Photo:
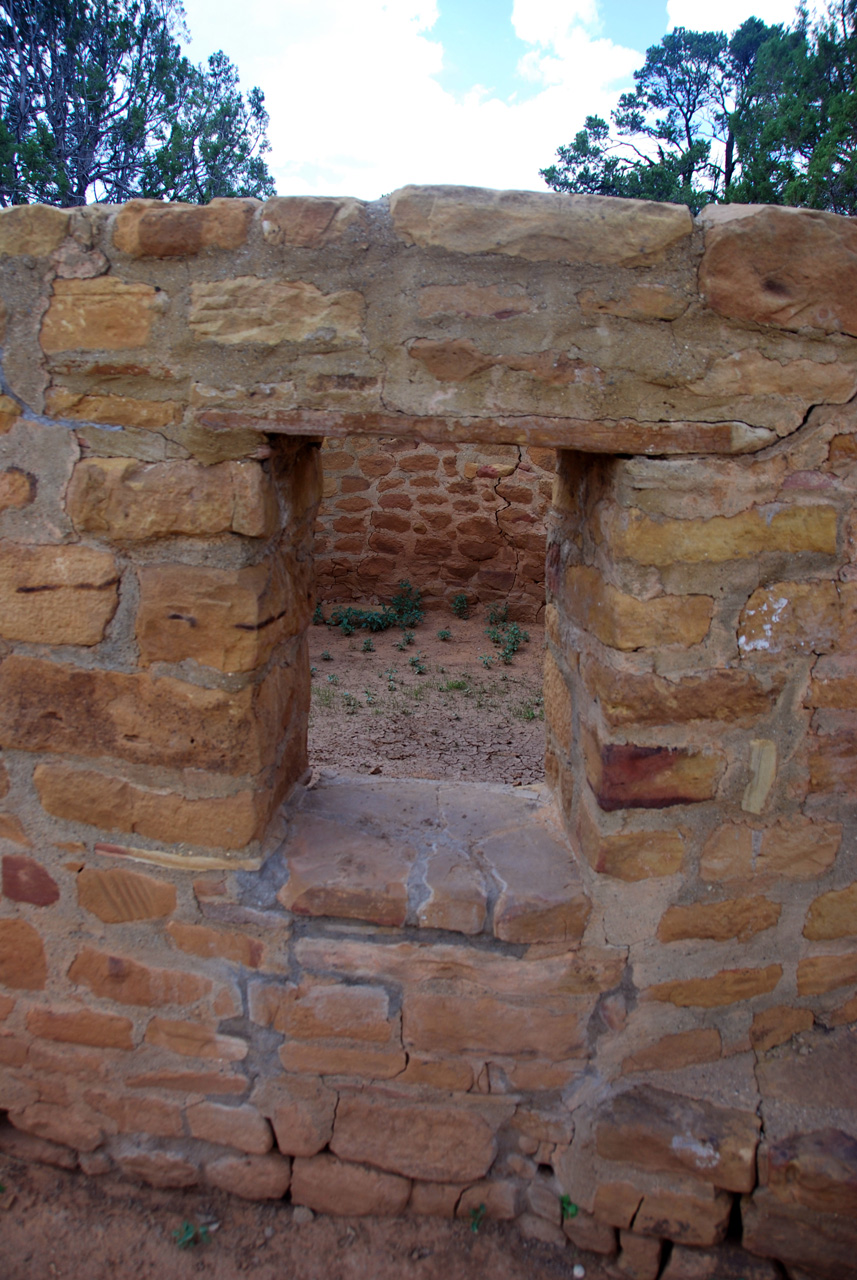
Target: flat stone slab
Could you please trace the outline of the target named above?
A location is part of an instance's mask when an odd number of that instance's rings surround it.
[[[310,787],[298,790],[284,811],[287,833],[283,851],[289,878],[277,895],[282,905],[299,915],[353,919],[386,926],[406,925],[471,935],[486,933],[510,943],[560,942],[573,945],[581,940],[590,912],[590,904],[557,813],[545,789],[488,784],[455,784],[427,780],[362,778],[323,772]]]

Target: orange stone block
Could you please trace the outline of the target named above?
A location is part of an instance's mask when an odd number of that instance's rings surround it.
[[[149,1022],[145,1035],[146,1043],[169,1050],[180,1055],[220,1061],[241,1061],[248,1055],[248,1045],[237,1037],[217,1034],[216,1025],[203,1022],[172,1020],[156,1017]]]
[[[191,1134],[196,1138],[222,1145],[233,1147],[248,1154],[265,1155],[273,1145],[273,1135],[267,1122],[254,1107],[247,1104],[234,1107],[208,1102],[201,1102],[188,1107],[186,1113]]]
[[[47,965],[42,940],[36,929],[26,921],[17,919],[0,919],[0,984],[8,988],[27,990],[40,990],[45,987],[47,976]]]
[[[780,964],[772,964],[762,968],[724,970],[708,978],[682,979],[661,983],[649,988],[644,998],[671,1003],[680,1007],[719,1007],[751,999],[768,993],[776,987],[782,976],[783,970]]]
[[[131,200],[120,207],[113,224],[113,246],[133,258],[152,257],[164,258],[195,255],[205,249],[234,250],[245,244],[256,204],[249,200],[216,198],[205,205],[167,203],[157,200]]]
[[[734,938],[743,943],[757,933],[776,926],[783,906],[763,897],[725,899],[721,902],[703,902],[682,906],[669,907],[661,919],[657,934],[659,940],[664,943],[695,938],[723,941]]]
[[[857,935],[857,881],[843,889],[829,892],[817,897],[810,906],[803,932],[804,936],[811,940],[824,940]]]
[[[99,644],[118,603],[119,572],[114,557],[109,553],[78,545],[60,546],[29,546],[3,541],[0,545],[0,634],[4,639],[50,644],[78,644],[88,646]]]
[[[100,952],[85,946],[78,954],[69,969],[68,976],[71,983],[87,986],[95,995],[125,1004],[147,1007],[166,1005],[186,1005],[195,1003],[210,993],[212,988],[212,979],[185,972],[154,968],[129,958]]]
[[[713,613],[713,599],[703,595],[676,596],[668,595],[644,601],[622,592],[603,580],[596,569],[583,566],[573,566],[566,571],[562,604],[570,617],[581,627],[592,632],[603,643],[619,650],[634,650],[642,648],[657,648],[673,645],[685,648],[701,643],[707,635]]]
[[[229,931],[222,931],[207,926],[171,921],[167,926],[166,932],[179,949],[190,954],[206,958],[213,957],[223,958],[239,965],[255,969],[261,965],[265,949],[263,943],[245,934]]]
[[[328,1154],[321,1154],[310,1158],[300,1157],[294,1160],[292,1169],[291,1199],[293,1204],[304,1205],[320,1213],[348,1216],[397,1216],[404,1211],[410,1195],[411,1183],[408,1179],[357,1164],[348,1163]]]
[[[650,878],[677,874],[682,869],[685,855],[685,842],[683,833],[678,829],[647,830],[636,832],[602,833],[585,805],[579,807],[578,836],[585,857],[595,871],[625,881],[634,882]]]
[[[639,1050],[622,1062],[622,1074],[640,1072],[677,1070],[688,1066],[717,1060],[721,1053],[721,1035],[715,1028],[702,1028],[695,1030],[666,1035],[654,1044]]]
[[[407,1177],[439,1181],[470,1182],[484,1176],[493,1161],[496,1149],[493,1127],[478,1110],[460,1105],[446,1106],[428,1102],[411,1102],[361,1093],[341,1095],[335,1119],[331,1150],[342,1159],[365,1163]]]
[[[857,985],[857,952],[838,955],[820,955],[805,958],[799,962],[797,972],[797,987],[799,996],[809,996],[822,994],[841,987]]]
[[[221,1190],[251,1201],[268,1200],[281,1200],[290,1186],[291,1174],[291,1165],[289,1160],[275,1154],[237,1156],[227,1155],[206,1163],[204,1169],[205,1181]]]
[[[32,1035],[45,1039],[92,1046],[102,1048],[133,1049],[133,1025],[130,1019],[101,1013],[87,1009],[64,1011],[36,1006],[27,1013],[27,1027]]]
[[[813,1026],[814,1018],[811,1010],[778,1005],[760,1012],[755,1015],[749,1031],[750,1042],[755,1051],[761,1053],[787,1041],[799,1032],[808,1030]]]
[[[48,354],[77,350],[97,350],[114,351],[145,347],[149,342],[153,323],[160,311],[161,301],[155,288],[144,283],[124,283],[112,275],[88,279],[54,279],[52,298],[41,325],[41,347]]]
[[[144,874],[120,868],[104,869],[86,868],[77,875],[77,892],[79,905],[106,923],[115,923],[162,918],[172,913],[176,906],[176,890],[173,885]]]

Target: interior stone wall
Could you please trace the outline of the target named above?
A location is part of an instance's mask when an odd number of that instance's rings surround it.
[[[201,1182],[332,1212],[402,1212],[513,1217],[531,1237],[609,1254],[625,1276],[776,1276],[854,1276],[857,1211],[855,753],[857,232],[847,218],[772,208],[687,209],[617,200],[410,187],[372,206],[352,200],[215,201],[205,209],[144,203],[66,211],[33,206],[0,213],[3,385],[0,403],[0,1106],[4,1152],[175,1187]],[[313,601],[311,543],[322,487],[321,440],[406,440],[411,448],[559,451],[546,570],[546,788],[529,790],[369,780],[306,785],[307,664],[304,639]]]

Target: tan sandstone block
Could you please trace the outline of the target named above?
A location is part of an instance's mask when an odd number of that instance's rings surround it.
[[[17,424],[22,412],[20,404],[9,396],[0,393],[0,436],[7,434]]]
[[[680,1243],[702,1246],[720,1243],[725,1237],[732,1205],[732,1196],[725,1190],[697,1188],[680,1191],[664,1188],[645,1192],[634,1222],[634,1231],[643,1235],[651,1235]]]
[[[141,764],[193,768],[223,773],[255,775],[272,762],[294,690],[290,686],[292,671],[275,667],[261,685],[248,686],[236,692],[207,688],[171,678],[80,668],[13,655],[0,664],[0,745],[10,749],[96,757],[113,756]],[[87,716],[81,719],[80,706],[87,706]]]
[[[294,1160],[292,1168],[291,1199],[293,1204],[304,1205],[320,1213],[345,1216],[397,1216],[403,1212],[407,1204],[411,1188],[411,1180],[341,1160],[329,1154],[322,1154],[309,1158],[299,1157]]]
[[[8,813],[0,813],[0,840],[5,840],[25,848],[32,848],[32,843],[27,834],[20,819],[17,815]]]
[[[851,283],[857,266],[857,233],[848,220],[822,211],[762,208],[752,216],[705,228],[705,253],[700,266],[699,286],[707,304],[721,315],[796,331],[808,325],[830,333],[841,332],[857,336],[857,308]]]
[[[425,883],[428,893],[417,909],[417,920],[422,927],[454,931],[472,935],[482,932],[486,920],[488,896],[484,877],[469,859],[465,861],[458,850],[450,850],[439,846],[429,852],[426,860]]]
[[[95,422],[118,427],[140,427],[148,431],[161,431],[179,421],[182,415],[182,406],[177,400],[135,400],[132,396],[100,395],[79,391],[69,391],[62,387],[51,387],[45,394],[45,412],[52,418],[66,418],[74,422]]]
[[[585,289],[576,297],[583,313],[610,314],[634,320],[662,319],[667,320],[676,319],[687,310],[689,303],[688,296],[667,285],[650,283],[631,286],[625,289],[613,283],[599,289]]]
[[[396,1046],[384,1047],[368,1046],[358,1043],[295,1040],[285,1042],[278,1051],[284,1071],[299,1074],[323,1076],[349,1076],[372,1080],[385,1080],[399,1077],[405,1068],[407,1060],[406,1053]]]
[[[67,234],[70,218],[70,211],[41,204],[27,204],[5,209],[0,213],[0,256],[29,255],[36,257],[45,257],[58,248]]]
[[[100,952],[85,946],[78,954],[68,970],[68,977],[71,983],[87,986],[95,995],[120,1003],[146,1007],[194,1004],[212,991],[212,979],[185,972],[154,968],[128,957]]]
[[[778,1005],[755,1014],[749,1033],[750,1043],[756,1052],[762,1053],[790,1039],[799,1032],[807,1030],[813,1026],[814,1018],[811,1010]]]
[[[363,335],[365,303],[362,294],[352,291],[324,293],[313,284],[303,281],[272,280],[251,276],[240,276],[214,282],[192,284],[189,328],[196,339],[226,345],[253,345],[274,346],[283,343],[311,342],[328,351],[360,345]]]
[[[389,1043],[393,1029],[387,992],[381,986],[349,985],[306,978],[297,986],[276,989],[269,1025],[287,1037],[305,1040],[322,1039],[346,1039],[385,1045]]]
[[[676,1070],[693,1065],[717,1060],[721,1054],[721,1039],[719,1031],[712,1028],[701,1028],[696,1030],[677,1033],[665,1036],[654,1044],[639,1050],[622,1061],[622,1074],[653,1071]]]
[[[271,480],[257,462],[231,461],[205,466],[193,461],[146,463],[126,458],[90,458],[77,463],[67,492],[67,509],[76,529],[123,541],[138,541],[174,535],[205,537],[230,532],[250,537],[264,537],[276,531],[279,519]]]
[[[809,996],[821,994],[845,986],[857,985],[857,953],[838,955],[820,955],[805,958],[799,962],[797,972],[797,987],[799,996]]]
[[[356,199],[302,196],[275,197],[266,201],[259,214],[263,237],[267,243],[280,246],[315,249],[347,239],[350,244],[366,245],[368,229],[364,203]]]
[[[597,1220],[620,1229],[628,1229],[641,1203],[642,1193],[635,1185],[625,1181],[615,1182],[601,1180],[595,1190],[594,1215]]]
[[[194,1186],[199,1182],[199,1169],[176,1152],[142,1150],[133,1142],[129,1140],[113,1153],[116,1163],[127,1178],[159,1188],[178,1189]]]
[[[816,898],[810,906],[803,932],[804,936],[811,940],[833,939],[857,934],[857,881],[844,889],[828,892]]]
[[[130,1019],[102,1013],[87,1009],[64,1011],[47,1008],[35,1007],[27,1013],[27,1027],[32,1035],[48,1040],[106,1048],[129,1050],[134,1048],[133,1025]]]
[[[257,969],[261,965],[264,954],[264,944],[246,934],[214,929],[207,926],[174,921],[170,921],[165,930],[175,945],[184,952],[205,958],[218,957],[248,968]]]
[[[279,1150],[285,1155],[298,1156],[313,1156],[327,1145],[331,1136],[338,1095],[316,1079],[280,1076],[261,1080],[254,1089],[251,1100],[260,1113],[271,1121]]]
[[[705,881],[718,882],[723,880],[755,878],[762,875],[795,880],[813,879],[827,872],[834,862],[841,843],[842,829],[839,824],[830,822],[815,822],[801,815],[795,818],[780,820],[762,831],[740,824],[728,824],[715,830],[704,846],[699,873]]]
[[[123,867],[113,867],[104,871],[91,867],[87,867],[77,875],[77,900],[85,911],[90,911],[106,924],[118,924],[127,920],[154,920],[171,914],[176,909],[176,893],[175,886],[136,871],[128,871]]]
[[[745,1001],[772,991],[780,981],[783,972],[782,965],[772,964],[762,968],[723,970],[709,978],[679,979],[658,984],[650,988],[645,994],[645,998],[674,1004],[680,1007],[714,1008]]]
[[[666,943],[695,938],[725,941],[734,938],[740,942],[746,942],[757,933],[776,926],[783,906],[763,897],[725,899],[722,903],[701,902],[684,906],[671,906],[664,914],[658,927],[657,935],[659,940]]]
[[[360,1093],[342,1095],[336,1113],[331,1149],[339,1158],[365,1163],[410,1178],[439,1181],[470,1182],[484,1176],[493,1161],[496,1149],[493,1128],[476,1109],[425,1102],[410,1102]]]
[[[17,1128],[57,1143],[73,1147],[82,1152],[93,1151],[103,1142],[104,1134],[102,1129],[67,1106],[52,1103],[36,1102],[20,1111],[10,1111],[8,1119]]]
[[[675,206],[584,195],[573,196],[448,186],[427,187],[409,186],[395,191],[389,199],[395,233],[406,243],[470,254],[493,253],[540,261],[636,266],[661,259],[666,250],[692,233],[692,219],[687,210]]]
[[[47,976],[47,965],[42,940],[36,929],[26,921],[17,919],[1,919],[0,924],[0,984],[7,988],[29,990],[40,990],[45,987]]]
[[[776,688],[766,689],[755,676],[740,670],[716,670],[706,674],[672,680],[648,673],[640,674],[618,671],[590,657],[580,665],[587,688],[597,698],[602,713],[608,724],[618,726],[634,724],[649,725],[684,723],[700,720],[728,722],[753,721],[769,712],[778,692]]]
[[[33,503],[37,490],[37,482],[36,477],[16,467],[12,467],[0,472],[0,512],[12,509],[21,509]],[[2,434],[2,422],[0,422],[0,434]]]
[[[666,1173],[685,1173],[697,1180],[729,1191],[744,1192],[751,1190],[755,1182],[755,1159],[761,1122],[754,1113],[687,1098],[649,1086],[640,1086],[608,1101],[599,1109],[596,1130],[596,1148],[603,1158],[627,1163],[630,1159],[637,1168]]]
[[[188,1107],[186,1112],[188,1124],[193,1137],[225,1146],[233,1147],[248,1154],[265,1155],[273,1145],[273,1136],[267,1122],[254,1107],[247,1104],[233,1107],[209,1102],[201,1102]]]
[[[622,880],[632,882],[655,877],[677,874],[681,870],[685,855],[685,842],[683,833],[677,829],[647,830],[638,832],[602,833],[585,805],[580,805],[578,823],[578,837],[584,854],[594,871]]]
[[[610,553],[619,558],[627,558],[641,564],[663,566],[679,563],[716,563],[773,552],[837,554],[837,512],[835,507],[827,505],[799,506],[795,505],[770,511],[754,508],[729,517],[718,516],[707,520],[665,519],[657,522],[635,508],[623,514],[621,522],[616,518],[606,532]]]
[[[403,1040],[409,1050],[456,1055],[474,1053],[516,1056],[536,1052],[553,1062],[585,1055],[586,1027],[593,1006],[590,1000],[567,1000],[566,1007],[512,1002],[485,994],[479,995],[416,992],[405,994],[403,1009]]]
[[[274,1154],[248,1155],[242,1157],[227,1155],[206,1163],[204,1169],[205,1181],[221,1190],[251,1201],[268,1200],[281,1200],[289,1187],[291,1179],[291,1164],[289,1160]]]
[[[802,1207],[821,1213],[841,1215],[853,1224],[857,1215],[857,1140],[853,1135],[832,1127],[812,1132],[798,1132],[774,1142],[766,1143],[760,1151],[760,1182],[770,1188],[778,1199],[799,1213]]]
[[[0,634],[3,638],[37,643],[94,645],[100,642],[118,604],[119,571],[114,557],[107,552],[77,545],[55,546],[29,546],[3,541],[0,545]]]
[[[641,600],[620,591],[604,581],[596,569],[583,566],[572,566],[565,574],[563,604],[569,615],[580,626],[592,632],[602,643],[621,650],[632,650],[676,645],[685,648],[701,643],[708,633],[713,612],[713,600],[703,595],[657,597],[650,600]]]
[[[738,645],[743,654],[779,655],[783,653],[806,652],[817,653],[830,652],[838,644],[840,627],[840,602],[835,583],[828,581],[806,583],[782,582],[756,590],[751,596],[741,613],[738,630]]]
[[[572,704],[571,693],[562,672],[550,652],[546,650],[544,663],[543,682],[543,695],[545,716],[559,748],[567,755],[571,748],[572,718]]]
[[[226,672],[247,672],[264,665],[276,645],[287,637],[296,634],[309,620],[308,600],[296,598],[280,556],[250,567],[232,570],[168,564],[145,566],[139,570],[140,603],[135,626],[143,664],[178,662],[189,658]]]
[[[154,1098],[129,1094],[109,1094],[96,1090],[87,1090],[84,1096],[87,1103],[96,1112],[111,1119],[121,1133],[144,1133],[157,1137],[181,1137],[184,1131],[181,1107],[175,1103],[168,1103]]]
[[[264,818],[259,805],[264,802],[255,792],[246,791],[230,796],[192,800],[173,792],[138,787],[123,779],[96,771],[74,769],[62,764],[40,764],[34,770],[34,783],[46,812],[67,820],[86,823],[106,831],[128,832],[167,842],[180,842],[211,847],[240,848],[258,836]]]
[[[92,279],[70,280],[54,280],[52,299],[41,326],[41,346],[48,355],[74,350],[121,350],[145,347],[149,341],[153,322],[160,309],[158,291],[149,285],[139,283],[125,284],[110,275]]]
[[[181,1055],[219,1061],[241,1061],[248,1055],[248,1044],[236,1037],[216,1033],[216,1024],[195,1021],[171,1020],[155,1016],[149,1023],[144,1038],[147,1043]]]
[[[204,249],[236,249],[245,243],[256,204],[249,200],[216,198],[206,205],[195,205],[148,200],[133,200],[123,205],[116,216],[113,228],[113,243],[115,248],[135,258],[185,256],[196,254]]]

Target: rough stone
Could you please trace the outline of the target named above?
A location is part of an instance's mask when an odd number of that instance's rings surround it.
[[[760,1179],[784,1204],[828,1214],[837,1214],[853,1221],[857,1216],[857,1141],[853,1136],[836,1129],[827,1129],[806,1133],[795,1133],[776,1142],[765,1144],[760,1151]]]
[[[513,943],[533,943],[541,941],[565,941],[570,945],[581,940],[591,911],[591,902],[585,892],[579,873],[570,856],[567,838],[548,822],[536,820],[524,829],[486,839],[480,843],[481,854],[500,883],[500,890],[494,908],[493,925],[495,937]]]
[[[840,627],[840,603],[834,582],[818,582],[781,582],[758,589],[752,594],[741,612],[738,627],[738,644],[742,655],[754,654],[763,657],[783,654],[831,652],[838,643]]]
[[[715,1028],[703,1028],[696,1030],[676,1033],[664,1036],[654,1044],[638,1050],[622,1062],[622,1074],[653,1071],[678,1070],[687,1066],[719,1059],[721,1052],[721,1035]]]
[[[716,751],[694,751],[675,748],[617,743],[600,743],[592,732],[583,734],[584,758],[587,779],[600,808],[606,812],[630,808],[659,809],[677,805],[699,803],[714,798],[724,764],[723,757]]]
[[[673,680],[650,674],[640,675],[617,671],[592,659],[582,663],[583,677],[590,693],[597,698],[602,714],[609,725],[665,725],[703,720],[738,722],[752,722],[771,711],[778,690],[767,690],[755,676],[739,670],[714,671],[709,674]]]
[[[459,1106],[445,1106],[428,1102],[416,1103],[365,1094],[341,1095],[335,1118],[331,1150],[342,1159],[366,1163],[403,1176],[428,1181],[470,1182],[485,1175],[494,1158],[496,1148],[492,1125],[476,1110]]]
[[[305,281],[268,280],[260,277],[240,276],[209,283],[191,284],[190,330],[197,339],[230,346],[254,344],[268,346],[290,343],[310,343],[317,349],[331,351],[358,345],[362,339],[365,303],[361,294],[353,291],[342,291],[325,294],[314,285]]]
[[[322,1154],[309,1158],[299,1157],[294,1160],[292,1170],[291,1199],[293,1204],[309,1207],[317,1212],[346,1216],[394,1216],[403,1212],[410,1196],[411,1184],[408,1179],[343,1161],[329,1154]]]
[[[694,938],[724,941],[733,938],[744,943],[757,933],[776,926],[783,906],[763,897],[725,899],[721,902],[702,902],[684,906],[672,906],[666,911],[659,924],[657,934],[660,941],[665,943]]]
[[[288,1191],[291,1179],[291,1164],[289,1160],[274,1154],[265,1155],[223,1156],[204,1165],[205,1181],[221,1190],[251,1201],[282,1199]]]
[[[582,195],[573,196],[444,186],[430,187],[407,187],[396,190],[389,199],[395,232],[407,244],[467,254],[501,254],[537,261],[636,266],[659,260],[668,249],[691,234],[692,218],[680,207],[650,204],[643,210],[640,202]]]
[[[631,1231],[621,1230],[619,1234],[620,1251],[618,1259],[614,1265],[619,1273],[633,1280],[655,1280],[660,1270],[662,1247],[661,1241],[640,1236]]]
[[[282,1077],[259,1081],[252,1095],[252,1102],[259,1112],[271,1121],[279,1150],[286,1155],[309,1157],[316,1155],[330,1140],[337,1101],[337,1094],[317,1080],[288,1077]]]
[[[215,198],[205,206],[176,203],[165,204],[157,200],[132,200],[121,207],[113,223],[113,246],[133,258],[185,256],[193,255],[205,249],[235,250],[245,243],[256,202],[246,200]]]
[[[15,919],[1,919],[0,924],[0,983],[7,988],[26,990],[41,990],[46,986],[47,964],[42,940],[35,928],[26,921]]]
[[[621,524],[615,523],[607,530],[610,553],[619,558],[627,558],[644,565],[667,566],[683,562],[692,564],[725,562],[772,552],[796,554],[817,553],[834,556],[837,548],[837,510],[831,505],[800,506],[796,505],[770,510],[755,508],[734,516],[717,516],[707,520],[654,520],[638,510],[627,511]]]
[[[775,1263],[754,1258],[738,1247],[726,1245],[710,1250],[689,1247],[678,1244],[673,1247],[666,1267],[662,1274],[662,1280],[780,1280],[781,1272]]]
[[[200,1179],[199,1168],[176,1152],[146,1149],[131,1141],[127,1141],[111,1151],[117,1164],[127,1178],[159,1188],[170,1189],[181,1189],[197,1185]]]
[[[352,244],[365,244],[367,228],[364,203],[355,199],[301,196],[271,198],[258,211],[264,240],[270,245],[314,249],[346,240]]]
[[[797,988],[799,996],[809,996],[822,994],[840,987],[857,984],[857,953],[835,955],[822,955],[807,957],[799,962],[797,972]]]
[[[60,892],[55,880],[44,867],[33,859],[23,855],[5,855],[2,860],[2,893],[4,897],[13,901],[24,902],[40,907],[50,906],[59,900]]]
[[[230,1062],[243,1060],[248,1054],[248,1045],[242,1040],[233,1036],[218,1034],[214,1024],[177,1020],[172,1020],[156,1017],[149,1022],[145,1035],[146,1043],[185,1056]]]
[[[170,921],[166,928],[166,933],[177,947],[184,952],[204,958],[217,957],[247,968],[256,969],[260,967],[264,954],[264,944],[249,935],[232,931],[217,930],[207,926]]]
[[[800,1267],[813,1280],[852,1280],[857,1273],[854,1261],[857,1244],[857,1223],[855,1219],[833,1214],[816,1213],[804,1208],[798,1214],[793,1204],[784,1204],[770,1189],[762,1188],[742,1201],[743,1245],[748,1251],[764,1258],[775,1258],[781,1261],[794,1276]]]
[[[390,1019],[389,998],[383,986],[351,985],[304,979],[298,986],[275,988],[269,1017],[263,1021],[288,1037],[297,1039],[340,1038],[379,1044],[388,1044],[393,1026]],[[251,1015],[259,1022],[261,1010],[255,1013],[251,996]]]
[[[579,1209],[577,1213],[563,1222],[562,1228],[567,1238],[579,1249],[599,1254],[611,1256],[616,1253],[618,1245],[616,1229],[610,1225],[600,1222],[592,1215]]]
[[[95,995],[121,1003],[146,1007],[194,1004],[211,992],[212,983],[210,978],[184,972],[151,967],[130,958],[101,952],[89,947],[82,947],[68,970],[69,980],[74,984],[87,986]]]
[[[685,847],[683,833],[678,829],[646,830],[636,832],[602,833],[584,803],[579,808],[577,834],[584,854],[594,871],[625,881],[634,882],[655,877],[669,876],[680,872],[684,861]]]
[[[841,843],[842,829],[838,823],[812,820],[802,815],[794,818],[778,820],[765,829],[759,830],[746,825],[728,824],[715,830],[704,847],[700,864],[700,875],[707,881],[758,879],[763,876],[793,880],[815,879],[830,869],[834,862]]]
[[[593,1002],[584,999],[568,1000],[565,1008],[545,1002],[512,1001],[487,995],[430,994],[415,991],[405,994],[403,1006],[403,1039],[409,1050],[449,1054],[484,1053],[499,1055],[528,1055],[534,1052],[552,1062],[586,1055],[588,1020]]]
[[[41,346],[46,353],[53,354],[76,350],[93,350],[116,351],[147,347],[150,338],[152,326],[160,310],[160,300],[156,289],[144,283],[124,283],[112,276],[103,276],[93,279],[55,279],[53,286],[53,295],[41,326]]]
[[[76,877],[78,903],[107,924],[162,918],[175,911],[177,899],[175,886],[159,879],[123,868],[96,869],[84,868]]]
[[[7,208],[0,212],[0,256],[29,255],[36,257],[45,257],[59,247],[66,235],[69,224],[70,214],[68,210],[36,203]]]
[[[803,932],[804,936],[812,941],[838,938],[857,934],[857,881],[843,889],[825,893],[814,900],[810,906]]]
[[[76,529],[120,541],[142,541],[174,535],[207,536],[230,532],[250,537],[264,537],[276,531],[278,515],[270,478],[252,461],[226,461],[208,467],[194,461],[143,463],[131,458],[87,458],[76,465],[68,491],[67,508]]]
[[[119,573],[114,557],[109,553],[77,545],[31,547],[4,541],[0,546],[0,635],[7,640],[21,640],[33,643],[95,645],[101,641],[118,604]]]
[[[813,1027],[814,1018],[811,1010],[781,1005],[777,1005],[758,1013],[754,1016],[749,1033],[750,1043],[757,1053],[762,1053],[792,1038],[795,1034]]]
[[[273,1145],[273,1135],[267,1122],[253,1106],[246,1104],[234,1107],[208,1102],[201,1102],[188,1107],[186,1114],[190,1131],[193,1137],[221,1145],[233,1147],[250,1155],[265,1155]]]
[[[305,1042],[287,1041],[279,1050],[279,1057],[285,1071],[308,1075],[331,1076],[348,1076],[374,1080],[386,1080],[400,1076],[405,1068],[407,1059],[403,1050],[397,1046],[378,1047],[355,1043],[334,1043],[322,1041]]]
[[[439,929],[473,935],[483,931],[487,914],[487,891],[483,876],[470,860],[465,861],[458,852],[437,847],[428,853],[426,862],[425,883],[428,893],[417,909],[417,920],[422,927]]]
[[[17,467],[11,467],[0,471],[0,512],[25,508],[34,502],[37,490],[37,480],[35,476]]]
[[[654,985],[646,993],[646,998],[671,1003],[680,1007],[695,1007],[712,1008],[749,1000],[757,996],[769,993],[776,987],[782,976],[783,970],[780,964],[772,964],[762,968],[723,970],[710,977],[673,980]]]
[[[606,1159],[626,1162],[630,1155],[637,1167],[654,1171],[688,1174],[695,1179],[729,1191],[749,1192],[755,1183],[755,1159],[761,1122],[755,1114],[684,1097],[646,1086],[616,1096],[608,1105],[599,1108],[596,1130],[596,1145],[599,1154]]]
[[[103,1130],[82,1115],[74,1113],[66,1106],[42,1102],[35,1102],[20,1111],[9,1111],[9,1120],[16,1128],[53,1142],[87,1152],[94,1151],[103,1141]]]
[[[732,1195],[722,1190],[695,1187],[680,1191],[663,1188],[644,1192],[641,1204],[634,1220],[634,1231],[643,1235],[650,1235],[686,1244],[705,1246],[721,1242],[725,1236],[732,1207]]]
[[[145,400],[113,394],[103,394],[76,392],[54,386],[45,395],[45,411],[49,416],[79,422],[136,428],[160,432],[179,421],[182,410],[180,402],[173,400]]]
[[[701,643],[708,633],[713,612],[713,600],[705,595],[675,596],[669,595],[647,600],[640,600],[617,589],[603,580],[597,570],[581,566],[568,568],[565,577],[565,598],[574,620],[608,646],[625,651],[674,645],[686,648]]]
[[[30,1010],[27,1016],[27,1027],[31,1034],[42,1038],[61,1042],[127,1050],[134,1049],[133,1025],[130,1019],[87,1009],[79,1009],[66,1011],[37,1007]]]
[[[27,1132],[4,1126],[0,1131],[0,1151],[8,1158],[27,1162],[31,1161],[69,1170],[76,1168],[78,1163],[78,1154],[69,1148]]]

